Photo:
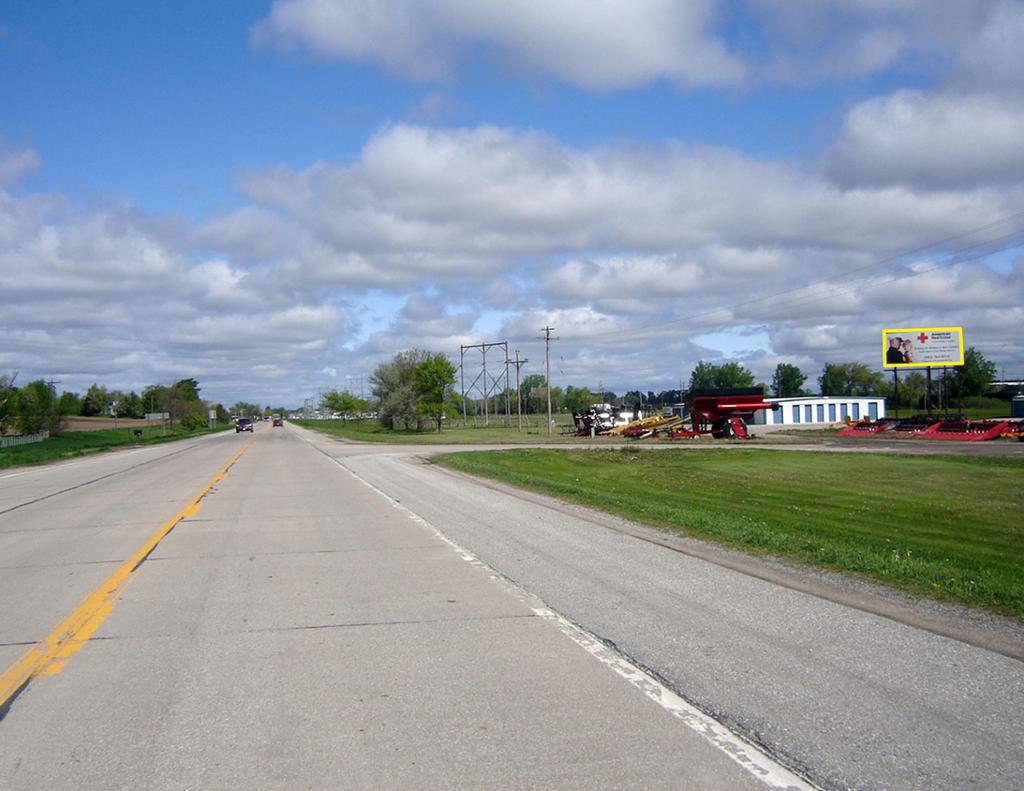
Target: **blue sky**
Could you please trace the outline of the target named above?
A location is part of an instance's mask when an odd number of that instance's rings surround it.
[[[661,390],[686,379],[698,360],[738,359],[767,381],[777,362],[798,363],[813,382],[825,361],[877,362],[878,332],[885,326],[964,324],[966,340],[1006,369],[1024,369],[1015,331],[1022,321],[1021,230],[1024,226],[1024,102],[1022,96],[1024,5],[1013,0],[961,0],[939,20],[927,1],[888,5],[850,0],[713,2],[523,3],[286,0],[262,3],[13,3],[0,8],[0,225],[0,371],[58,378],[73,390],[94,382],[131,389],[185,375],[198,377],[208,398],[296,404],[313,390],[341,386],[404,347],[422,346],[457,359],[459,344],[506,339],[536,360],[538,327],[554,323],[560,334],[561,383]],[[983,258],[955,253],[987,241],[995,251]],[[959,240],[900,257],[955,235]]]

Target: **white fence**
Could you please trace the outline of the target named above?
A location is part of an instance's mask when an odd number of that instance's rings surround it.
[[[35,434],[6,437],[0,437],[0,448],[4,448],[33,443],[42,441],[50,437],[49,431],[43,431]]]

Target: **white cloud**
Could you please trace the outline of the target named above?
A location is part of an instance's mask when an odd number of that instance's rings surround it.
[[[848,114],[843,131],[830,156],[830,172],[847,184],[903,184],[926,189],[969,188],[997,184],[1020,184],[1024,176],[1024,105],[991,95],[930,94],[917,91],[902,91],[892,95],[863,102]]]
[[[495,60],[513,73],[540,74],[589,89],[602,90],[617,89],[661,79],[692,85],[734,83],[743,79],[747,70],[741,60],[728,51],[721,38],[714,34],[714,4],[706,0],[679,3],[672,0],[607,0],[597,3],[580,0],[563,0],[557,3],[527,0],[511,3],[480,2],[476,0],[440,0],[428,4],[408,0],[368,3],[343,0],[276,0],[268,17],[252,29],[252,41],[258,46],[273,46],[286,50],[307,50],[322,58],[372,64],[408,79],[431,81],[452,79],[461,62],[489,47]]]

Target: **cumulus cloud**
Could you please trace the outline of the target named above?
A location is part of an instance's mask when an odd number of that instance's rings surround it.
[[[727,242],[736,248],[808,245],[841,248],[893,250],[977,225],[1008,210],[1007,197],[999,192],[940,191],[922,194],[898,185],[846,189],[796,166],[748,158],[733,151],[673,145],[578,150],[536,133],[489,127],[449,131],[399,124],[382,130],[369,140],[358,161],[350,165],[316,164],[303,171],[277,169],[246,175],[241,182],[245,196],[258,206],[253,217],[276,213],[264,226],[293,228],[291,250],[295,257],[310,249],[335,260],[340,283],[353,263],[345,258],[354,251],[378,269],[421,279],[492,277],[504,267],[518,267],[523,258],[592,250],[638,249],[656,251]],[[204,225],[205,240],[232,249],[240,243],[246,256],[257,256],[261,236],[229,231],[237,223],[245,227],[252,209]],[[285,247],[273,233],[263,252],[266,258],[280,257]]]
[[[554,4],[537,0],[523,0],[513,3],[483,3],[472,0],[442,0],[428,4],[407,0],[394,0],[369,4],[347,0],[277,0],[266,18],[251,30],[254,45],[308,51],[319,57],[375,65],[392,73],[415,80],[435,81],[452,79],[460,64],[485,47],[492,48],[496,60],[511,72],[543,75],[589,89],[612,90],[661,79],[689,85],[734,83],[743,79],[747,70],[741,60],[728,51],[722,39],[714,33],[714,5],[708,0],[680,3],[669,0],[641,0],[595,3],[584,0],[567,0]]]
[[[113,387],[136,388],[192,375],[204,382],[204,395],[228,399],[257,394],[239,392],[239,382],[250,388],[254,379],[273,381],[282,391],[290,390],[290,382],[301,379],[328,352],[329,340],[343,339],[346,324],[338,308],[329,303],[307,304],[295,293],[283,295],[279,279],[249,272],[224,259],[192,258],[150,232],[153,227],[163,227],[130,207],[117,205],[84,210],[70,207],[65,201],[40,195],[19,198],[0,192],[0,338],[0,370],[18,370],[30,376],[51,376],[61,380],[63,388],[80,391],[96,380]]]
[[[324,383],[325,371],[368,374],[380,359],[412,345],[456,355],[459,345],[506,338],[534,360],[540,327],[556,327],[558,372],[575,384],[675,388],[698,359],[724,359],[713,339],[716,332],[751,333],[743,358],[763,368],[782,358],[817,367],[839,355],[872,363],[882,325],[965,324],[970,344],[997,343],[1020,314],[1023,263],[998,273],[973,258],[975,243],[1005,238],[1021,224],[990,225],[1019,206],[1020,189],[995,176],[922,184],[909,176],[856,180],[839,166],[878,142],[867,132],[843,137],[829,168],[817,172],[794,163],[770,162],[723,149],[678,145],[575,147],[536,132],[488,126],[449,130],[400,123],[377,130],[351,162],[317,162],[304,169],[279,167],[239,175],[240,209],[190,224],[167,223],[122,205],[81,209],[47,195],[16,197],[0,191],[1,367],[29,371],[46,349],[47,372],[82,390],[93,380],[138,387],[177,376],[197,376],[213,397],[276,397],[291,404],[294,394]],[[909,93],[908,104],[939,105],[936,97]],[[1019,350],[1001,347],[996,359],[1023,362]],[[237,392],[239,380],[262,391]],[[892,255],[917,247],[917,256]]]
[[[831,152],[829,166],[832,175],[845,184],[856,185],[903,184],[928,190],[1020,183],[1024,175],[1024,106],[990,95],[931,94],[918,91],[902,91],[889,96],[876,98],[859,104],[847,116],[841,136]]]
[[[352,0],[276,0],[267,17],[251,29],[254,46],[311,53],[318,58],[371,65],[414,81],[449,81],[484,57],[511,73],[548,77],[589,90],[610,91],[667,80],[681,87],[744,84],[750,82],[807,83],[868,78],[897,68],[1019,94],[1023,64],[1019,43],[1024,27],[1024,6],[1017,0],[970,0],[944,5],[940,14],[931,0],[831,0],[799,4],[786,0],[749,0],[740,6],[746,13],[739,41],[759,43],[742,51],[729,45],[738,35],[728,27],[737,10],[732,5],[708,0],[684,3],[661,0],[598,3],[568,0],[554,4],[534,0],[512,3],[483,3],[470,0],[442,0],[428,4],[402,0],[366,4]]]

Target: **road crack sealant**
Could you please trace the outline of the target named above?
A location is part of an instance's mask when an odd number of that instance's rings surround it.
[[[307,438],[307,442],[339,468],[384,499],[394,508],[403,513],[412,521],[428,530],[454,550],[461,559],[483,571],[531,609],[536,616],[555,625],[564,635],[669,713],[755,778],[771,788],[793,791],[821,791],[819,787],[785,766],[777,757],[685,699],[656,674],[631,658],[608,641],[589,631],[548,606],[541,599],[449,537],[437,527],[365,478]]]

